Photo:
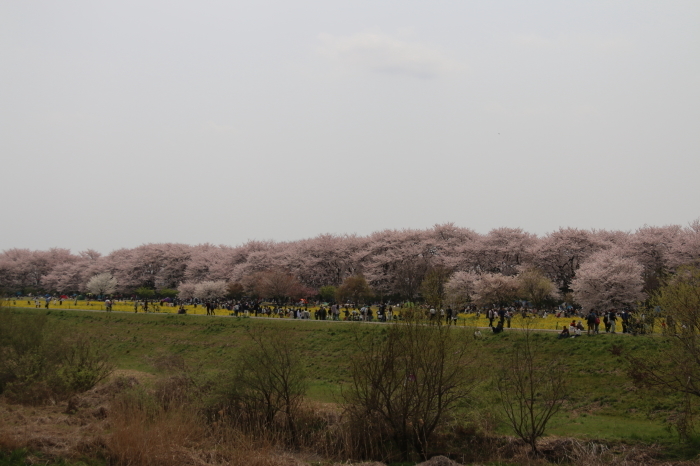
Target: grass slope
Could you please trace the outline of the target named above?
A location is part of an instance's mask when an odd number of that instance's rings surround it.
[[[349,362],[355,349],[353,342],[354,332],[383,332],[385,326],[339,322],[303,321],[288,319],[266,319],[160,314],[140,314],[28,309],[17,309],[17,312],[48,313],[53,325],[65,326],[76,332],[87,334],[106,342],[119,368],[154,373],[150,361],[159,355],[173,353],[181,355],[189,365],[205,374],[213,375],[222,370],[245,348],[248,341],[246,328],[256,326],[278,326],[291,333],[303,352],[307,372],[311,380],[309,398],[322,402],[338,402],[342,387],[349,379]],[[561,340],[553,333],[536,333],[535,338],[542,339],[550,355],[563,358],[566,364],[571,393],[562,412],[553,420],[548,434],[636,442],[673,444],[676,438],[665,422],[673,415],[679,399],[672,395],[661,398],[638,392],[626,377],[624,364],[618,352],[657,352],[663,349],[663,339],[652,336],[602,335]],[[496,374],[499,358],[522,334],[514,330],[498,335],[484,334],[484,338],[477,343],[479,357],[489,373]],[[497,406],[495,388],[487,381],[477,391],[471,405],[463,407],[465,417],[477,412],[488,412],[496,421],[495,428],[503,433],[509,433]],[[454,330],[464,332],[466,338],[472,338],[472,331],[462,327]]]

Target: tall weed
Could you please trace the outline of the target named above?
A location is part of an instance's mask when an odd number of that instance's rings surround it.
[[[106,440],[110,455],[117,465],[157,465],[185,464],[192,463],[191,450],[196,448],[207,438],[205,424],[196,411],[184,404],[167,410],[141,388],[122,395],[115,399],[110,410],[110,422],[112,426],[112,435]]]
[[[66,399],[74,394],[89,390],[111,373],[113,368],[110,358],[102,344],[84,335],[72,336],[68,330],[60,327],[50,328],[46,326],[47,318],[46,314],[12,312],[8,309],[0,308],[0,393],[4,394],[9,401],[34,405]]]

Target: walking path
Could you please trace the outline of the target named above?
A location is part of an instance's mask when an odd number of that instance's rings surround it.
[[[184,316],[195,317],[217,317],[221,318],[226,317],[240,319],[245,319],[249,318],[254,319],[278,321],[299,322],[315,322],[333,324],[343,323],[346,324],[363,324],[386,325],[400,322],[359,321],[302,319],[256,316],[238,317],[227,315],[220,315],[208,316],[205,314],[184,314]],[[133,314],[129,311],[108,311],[100,309],[82,309],[67,307],[51,307],[49,311],[72,311],[102,313],[123,314]],[[511,331],[523,331],[527,330],[541,332],[558,333],[561,331],[557,329],[535,328],[537,327],[527,328],[514,327],[510,328],[504,327],[504,332]],[[489,335],[492,331],[490,326],[470,326],[466,325],[466,321],[462,320],[465,325],[452,325],[457,328],[470,329],[482,331],[485,330]],[[149,312],[145,315],[161,315],[176,316],[180,314],[169,312]],[[36,310],[36,308],[23,306],[10,306],[13,308],[19,309]],[[139,312],[138,315],[144,315],[144,312]]]

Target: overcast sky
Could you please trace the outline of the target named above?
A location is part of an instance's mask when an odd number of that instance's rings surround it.
[[[30,1],[0,1],[0,157],[2,222],[0,249],[66,247],[76,252],[90,247],[104,252],[151,242],[239,244],[251,239],[295,240],[325,233],[368,233],[387,228],[424,228],[448,221],[483,233],[504,225],[542,234],[563,226],[631,230],[644,225],[686,224],[700,216],[700,1],[684,1],[344,1]]]

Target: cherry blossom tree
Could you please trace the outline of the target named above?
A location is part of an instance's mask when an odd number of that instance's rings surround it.
[[[258,272],[244,278],[243,282],[248,294],[253,296],[272,299],[283,303],[289,299],[295,300],[315,294],[316,292],[304,286],[295,276],[290,273],[280,269],[275,269],[262,272]]]
[[[681,233],[676,239],[672,245],[670,254],[671,258],[669,266],[674,269],[683,266],[700,266],[700,218],[689,224],[687,228],[682,229]]]
[[[75,255],[65,249],[55,248],[44,251],[13,249],[0,252],[0,283],[5,291],[26,292],[56,291],[61,292],[82,292],[90,277],[108,272],[119,282],[118,291],[131,292],[139,288],[158,289],[173,288],[182,283],[198,283],[206,281],[247,282],[261,278],[259,274],[278,270],[295,278],[306,291],[327,286],[340,286],[346,278],[362,274],[378,296],[415,299],[429,271],[441,266],[457,272],[514,276],[520,271],[535,267],[543,271],[562,293],[571,292],[571,285],[579,267],[593,254],[606,249],[616,249],[623,257],[636,260],[643,268],[644,290],[650,291],[656,288],[663,277],[685,264],[700,264],[700,219],[687,226],[643,227],[633,233],[603,230],[593,231],[563,228],[540,238],[517,228],[497,228],[484,235],[447,223],[424,230],[383,230],[367,236],[347,235],[320,235],[314,238],[290,242],[252,241],[235,247],[206,244],[195,246],[167,243],[142,245],[135,248],[116,250],[104,257],[92,249]]]
[[[487,273],[479,276],[474,288],[474,301],[481,306],[488,306],[497,305],[501,306],[510,304],[517,298],[520,287],[517,277],[498,274]]]
[[[91,277],[86,284],[86,288],[89,292],[99,296],[109,295],[113,293],[117,290],[118,282],[110,273],[103,273]]]
[[[291,243],[284,255],[284,268],[297,271],[298,278],[307,286],[318,288],[326,285],[337,286],[341,284],[344,278],[357,273],[357,265],[354,259],[356,254],[366,242],[354,235],[337,236],[333,235],[321,235],[315,238]]]
[[[462,232],[459,243],[444,257],[444,264],[452,269],[456,271],[462,271],[479,273],[482,271],[481,266],[483,261],[482,256],[483,236],[471,230],[467,230]]]
[[[383,295],[397,294],[410,300],[417,296],[421,284],[426,274],[436,257],[435,251],[425,239],[425,233],[417,230],[386,230],[371,235],[366,249],[362,252],[359,258],[363,275],[375,291]]]
[[[32,251],[29,258],[28,266],[28,270],[32,285],[38,288],[42,288],[42,281],[44,277],[50,273],[53,268],[62,263],[72,263],[78,258],[71,254],[68,249],[56,248],[52,248],[47,251]]]
[[[78,256],[73,257],[69,260],[61,262],[54,266],[48,274],[43,276],[42,281],[43,287],[48,291],[52,291],[64,293],[79,292],[84,292],[86,283],[90,277],[97,275],[105,271],[104,267],[105,263],[99,252],[92,250],[79,252]]]
[[[290,243],[276,243],[267,248],[253,251],[248,255],[246,261],[235,268],[231,281],[249,281],[251,277],[258,273],[265,272],[277,269],[287,269],[287,265],[289,261],[290,247]]]
[[[191,246],[179,244],[163,243],[161,244],[145,244],[133,249],[122,249],[112,252],[107,258],[110,270],[119,281],[121,289],[132,290],[142,287],[153,289],[158,288],[173,288],[184,279],[191,252]]]
[[[452,306],[457,307],[462,307],[471,302],[476,289],[475,285],[480,276],[476,273],[463,271],[458,271],[453,274],[445,285],[446,297],[447,302]]]
[[[81,261],[77,263],[66,263],[60,264],[53,268],[49,274],[45,275],[42,279],[42,286],[48,291],[64,293],[83,291],[86,281],[84,275],[85,268]]]
[[[539,242],[533,252],[533,263],[553,281],[563,293],[571,292],[571,283],[581,263],[595,252],[611,246],[609,243],[602,243],[589,231],[570,228],[562,228],[548,235]]]
[[[178,292],[178,297],[183,300],[187,300],[191,299],[195,297],[195,290],[196,284],[191,282],[184,282],[179,284],[177,288]]]
[[[19,291],[31,286],[31,280],[29,276],[29,263],[31,251],[27,249],[16,249],[5,250],[0,257],[0,284],[8,290]]]
[[[218,249],[211,249],[208,255],[194,258],[187,268],[190,274],[195,270],[199,270],[200,275],[197,279],[227,280],[233,282],[237,282],[245,275],[250,272],[246,270],[246,266],[249,261],[250,255],[254,253],[261,253],[273,248],[274,244],[269,241],[250,241],[238,247],[219,246]],[[201,272],[206,269],[206,273]]]
[[[525,232],[519,228],[499,228],[490,231],[487,236],[481,237],[479,241],[471,243],[471,269],[481,272],[492,273],[499,273],[505,275],[516,275],[522,263],[530,262],[532,258],[532,250],[536,242],[536,236]]]
[[[68,249],[54,248],[47,251],[32,251],[28,249],[12,249],[4,251],[0,257],[0,279],[5,286],[14,290],[39,291],[44,289],[43,280],[59,264],[76,262],[77,257],[71,254]]]
[[[194,297],[204,301],[209,300],[216,300],[224,297],[228,292],[227,283],[222,280],[217,281],[205,281],[195,284],[194,289]]]
[[[183,277],[184,280],[190,282],[199,282],[210,279],[210,268],[219,264],[221,257],[221,248],[211,244],[206,243],[194,246],[193,245],[190,255]]]
[[[636,231],[623,246],[624,255],[635,259],[643,268],[644,291],[652,291],[659,287],[662,279],[672,268],[673,254],[674,248],[682,239],[683,232],[680,226],[673,225],[662,227],[653,227],[645,226]]]
[[[217,246],[210,244],[203,244],[193,247],[184,274],[184,278],[188,281],[218,280],[237,281],[240,277],[235,274],[237,266],[246,263],[251,252],[265,250],[265,243],[250,242],[241,247],[234,248],[226,246]]]
[[[643,287],[643,267],[634,259],[623,256],[623,252],[617,248],[612,248],[594,253],[582,264],[572,283],[575,300],[585,308],[583,309],[604,311],[613,308],[621,308],[631,306],[644,298]]]
[[[441,263],[452,270],[466,270],[460,267],[460,263],[464,258],[465,245],[473,244],[482,237],[471,229],[456,227],[453,223],[447,223],[445,224],[439,224],[426,231],[423,236],[424,248],[427,252],[427,256],[436,259],[431,262],[437,262]]]
[[[443,266],[453,270],[464,270],[466,244],[473,244],[480,236],[471,230],[457,227],[452,223],[433,226],[430,230],[387,230],[370,235],[366,249],[360,253],[361,270],[375,291],[381,294],[395,294],[410,300],[414,299],[419,293],[421,284],[429,271],[435,267]]]

